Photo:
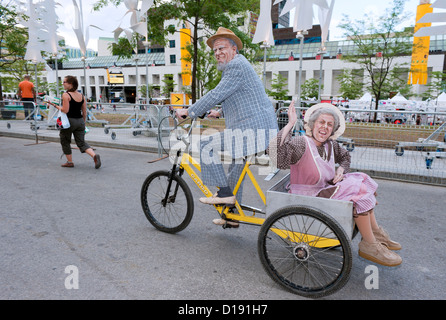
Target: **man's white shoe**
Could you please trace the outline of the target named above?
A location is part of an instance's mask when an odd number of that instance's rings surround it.
[[[225,197],[218,197],[216,192],[213,196],[209,197],[203,197],[199,198],[199,200],[201,203],[213,205],[219,205],[228,204],[232,205],[235,204],[236,200],[235,196]]]
[[[236,228],[239,227],[239,223],[235,221],[226,220],[222,219],[214,219],[213,222],[214,224],[222,226],[226,225],[230,227]]]

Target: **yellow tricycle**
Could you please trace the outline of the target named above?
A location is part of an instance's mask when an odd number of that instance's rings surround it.
[[[240,224],[260,225],[258,240],[258,252],[262,266],[271,278],[285,288],[299,295],[314,298],[325,296],[334,293],[345,285],[349,278],[352,265],[352,257],[351,240],[356,233],[352,217],[353,206],[350,202],[295,195],[287,192],[286,187],[290,175],[284,177],[264,194],[250,169],[251,162],[246,158],[243,171],[233,192],[236,194],[243,180],[247,176],[253,184],[266,210],[262,210],[236,202],[234,206],[216,205],[215,208],[219,216],[226,221],[236,221]],[[186,173],[205,196],[210,198],[213,194],[200,178],[200,165],[191,155],[191,134],[195,124],[193,119],[191,125],[175,138],[183,143],[183,147],[170,154],[172,161],[171,170],[162,170],[154,172],[145,179],[141,191],[141,203],[145,216],[156,229],[169,233],[176,233],[186,228],[191,221],[194,211],[194,202],[191,190],[183,177]],[[168,128],[167,122],[173,125],[173,132],[178,133],[178,120],[171,114],[160,122],[160,128]],[[230,228],[231,224],[225,224],[223,228]],[[158,131],[160,138],[164,132]]]

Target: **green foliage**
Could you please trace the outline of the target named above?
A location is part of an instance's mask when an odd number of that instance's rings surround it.
[[[117,55],[118,59],[123,58],[131,58],[135,46],[136,40],[135,40],[133,44],[129,42],[127,38],[122,37],[118,39],[118,43],[110,43],[108,47],[108,48],[112,53],[113,55]]]
[[[434,98],[435,98],[443,92],[446,92],[446,72],[436,71],[435,71],[431,73],[431,79],[430,83],[427,84],[427,91],[420,95],[423,99]]]
[[[174,79],[172,74],[166,74],[163,79],[162,81],[164,84],[161,89],[161,92],[165,97],[170,98],[170,93],[174,91],[175,83]]]
[[[340,82],[340,92],[341,96],[350,100],[354,100],[362,96],[363,92],[363,83],[362,79],[358,73],[363,71],[362,70],[358,70],[344,69],[342,73],[335,78]]]
[[[375,96],[375,107],[377,110],[379,101],[387,94],[389,89],[393,85],[388,81],[392,78],[390,73],[393,68],[402,68],[407,66],[396,63],[396,58],[400,56],[410,56],[412,51],[412,42],[410,38],[413,34],[413,31],[397,31],[403,21],[407,20],[408,15],[404,14],[404,5],[407,0],[393,0],[391,6],[385,9],[382,15],[375,21],[368,17],[360,20],[352,21],[345,15],[340,27],[345,31],[344,35],[348,37],[354,42],[355,46],[354,52],[343,52],[342,59],[347,62],[353,62],[359,64],[369,74],[370,82],[367,89]],[[378,52],[380,56],[377,57]]]
[[[287,78],[286,78],[279,73],[275,75],[277,76],[272,81],[271,87],[273,89],[271,90],[266,89],[267,94],[276,100],[286,100],[290,97],[288,95],[287,82]]]
[[[318,98],[319,88],[319,80],[314,78],[310,78],[312,79],[307,79],[301,86],[301,95],[303,99],[307,100],[312,99],[316,99]],[[321,85],[321,90],[323,89],[323,85]]]
[[[192,65],[192,84],[191,88],[192,98],[192,102],[195,102],[197,94],[198,82],[197,71],[198,73],[198,62],[199,40],[197,30],[200,28],[208,31],[209,35],[221,26],[232,29],[241,39],[246,47],[245,51],[248,52],[252,48],[257,47],[252,45],[248,35],[244,34],[236,29],[236,24],[230,20],[229,16],[244,13],[249,10],[254,11],[259,11],[259,0],[154,0],[154,4],[147,13],[148,19],[148,37],[152,44],[165,45],[167,35],[178,31],[178,26],[170,26],[164,27],[164,22],[169,19],[174,19],[185,25],[189,25],[194,32],[191,36],[191,43],[193,48]],[[118,5],[123,0],[100,0],[95,4],[94,9],[97,10],[109,4]]]

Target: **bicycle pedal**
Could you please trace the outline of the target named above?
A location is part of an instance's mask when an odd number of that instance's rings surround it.
[[[222,224],[223,229],[230,228],[239,228],[239,223],[238,223],[231,221],[226,221],[226,222],[223,226]],[[231,224],[231,222],[233,223],[235,224]]]

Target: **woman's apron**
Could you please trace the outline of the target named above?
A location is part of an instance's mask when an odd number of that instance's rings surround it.
[[[333,185],[332,181],[335,175],[335,162],[334,158],[333,147],[331,143],[324,143],[325,153],[328,155],[326,160],[322,159],[318,151],[314,140],[304,135],[306,143],[306,149],[304,154],[296,164],[290,166],[290,177],[289,192],[302,195],[310,196],[314,196],[354,202],[357,213],[362,213],[370,210],[374,208],[376,204],[375,192],[377,188],[376,182],[370,178],[366,173],[357,172],[344,174],[343,180]]]

